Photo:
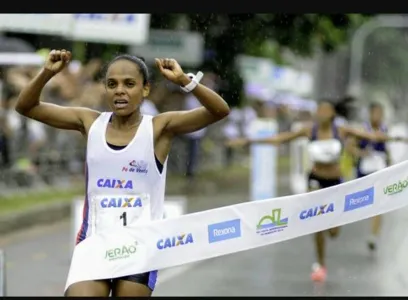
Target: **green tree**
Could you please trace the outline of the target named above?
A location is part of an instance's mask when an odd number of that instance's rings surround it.
[[[335,14],[329,15],[321,14],[225,14],[188,14],[191,30],[200,32],[204,36],[206,48],[213,50],[216,54],[215,59],[207,61],[206,66],[212,68],[226,79],[226,84],[221,92],[232,106],[239,105],[243,83],[235,66],[235,57],[241,53],[272,58],[277,62],[283,62],[280,54],[282,49],[289,49],[299,56],[310,56],[318,46],[325,51],[333,51],[340,45],[347,41],[349,32],[364,22],[371,15],[355,14]],[[152,15],[151,24],[153,28],[173,29],[179,16],[174,14],[166,15]]]

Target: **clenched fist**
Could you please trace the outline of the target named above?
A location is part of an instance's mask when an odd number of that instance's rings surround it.
[[[184,73],[182,69],[176,60],[167,58],[163,59],[156,58],[155,61],[157,66],[164,77],[174,83],[182,86],[186,84],[186,78],[188,81],[188,78]]]
[[[62,50],[54,50],[50,51],[45,63],[44,68],[56,74],[63,70],[66,65],[70,62],[72,56],[71,52],[64,49]]]

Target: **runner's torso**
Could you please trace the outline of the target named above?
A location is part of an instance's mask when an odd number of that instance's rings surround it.
[[[93,123],[88,134],[86,165],[86,197],[84,206],[83,223],[76,242],[79,242],[94,233],[107,230],[111,230],[119,226],[131,226],[136,223],[147,222],[163,218],[165,185],[167,160],[164,164],[162,173],[158,170],[154,153],[153,124],[153,116],[144,115],[135,135],[126,147],[120,150],[115,150],[109,147],[106,141],[106,130],[112,114],[107,112],[101,114]]]

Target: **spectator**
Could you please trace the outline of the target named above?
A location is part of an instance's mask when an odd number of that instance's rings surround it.
[[[187,156],[186,175],[188,180],[194,179],[198,163],[199,157],[200,143],[202,139],[205,135],[207,131],[206,127],[202,129],[185,135],[186,142],[187,148]],[[201,107],[201,104],[192,94],[187,96],[185,100],[185,105],[184,109],[189,110]]]
[[[6,111],[4,108],[0,108],[0,152],[1,156],[0,165],[1,168],[8,168],[11,164],[9,148],[9,142],[11,135],[11,131],[8,125]]]
[[[232,139],[239,138],[241,135],[240,120],[241,122],[241,112],[239,108],[232,108],[226,122],[225,123],[223,127],[223,132],[224,136],[228,141],[228,139]],[[225,154],[225,166],[228,167],[232,165],[234,157],[234,153],[235,149],[234,148],[225,146],[224,148]]]

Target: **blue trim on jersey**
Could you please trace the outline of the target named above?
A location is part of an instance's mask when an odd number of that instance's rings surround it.
[[[378,152],[381,152],[386,153],[387,149],[386,148],[386,143],[384,142],[374,142],[367,140],[360,140],[358,144],[359,149],[363,150],[367,148],[369,145],[374,150]],[[360,178],[365,176],[369,174],[366,174],[362,173],[360,168],[361,162],[361,158],[359,158],[357,162],[356,171],[357,169],[357,178]],[[373,131],[373,129],[370,123],[371,122],[366,122],[365,125],[367,131]],[[380,131],[384,132],[386,134],[387,130],[386,126],[382,124],[380,127]]]
[[[83,212],[83,219],[80,231],[79,232],[77,238],[77,244],[84,240],[86,236],[88,230],[89,210],[88,191],[88,177],[89,179],[88,172],[88,166],[86,162],[85,177],[86,182],[85,193],[85,200]]]
[[[153,291],[154,291],[156,284],[158,275],[158,271],[157,270],[149,272],[148,287]]]
[[[358,143],[359,148],[363,150],[369,146],[370,145],[371,146],[373,150],[380,152],[386,152],[386,143],[384,142],[374,142],[366,140],[360,140],[359,145]],[[366,127],[367,131],[371,131],[373,130],[371,125],[370,123],[366,123]],[[387,132],[387,128],[383,125],[380,126],[380,131],[385,132],[383,133]]]
[[[336,125],[334,121],[332,124],[332,128],[333,138],[341,141],[337,126]],[[311,141],[313,141],[317,140],[318,124],[316,123],[314,123],[312,129]]]

